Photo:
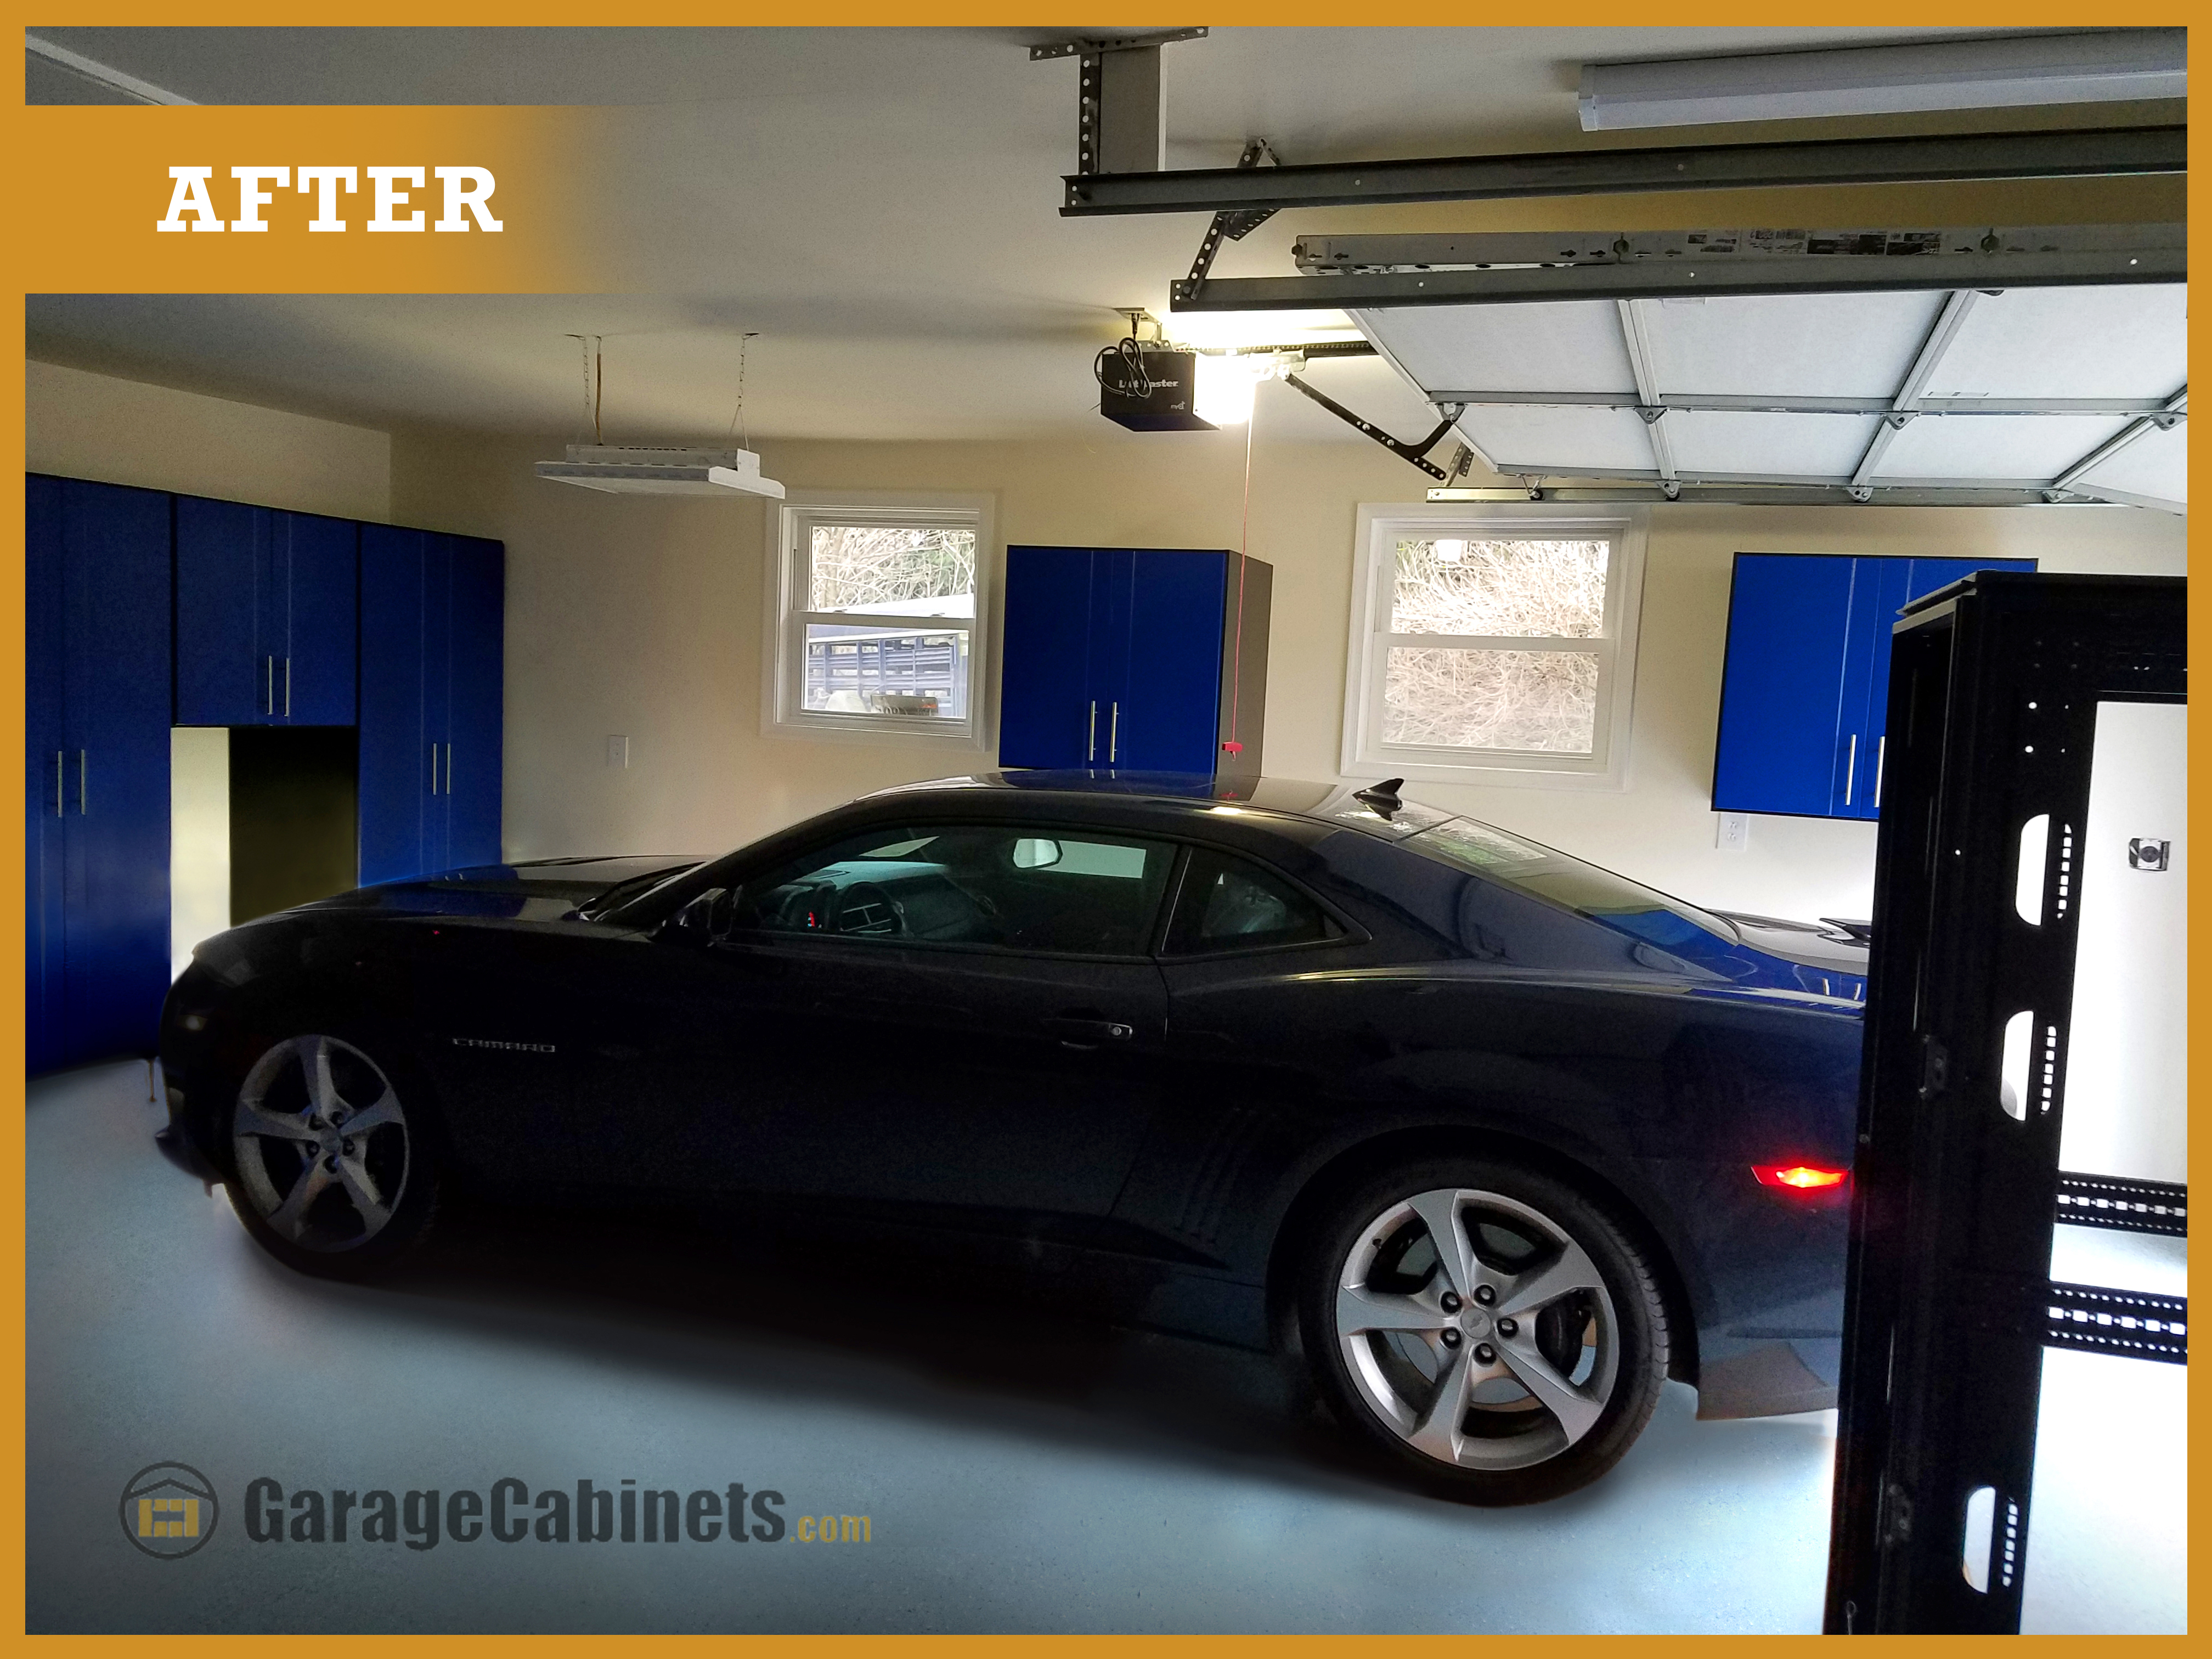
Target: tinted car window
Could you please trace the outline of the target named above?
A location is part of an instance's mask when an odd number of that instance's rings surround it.
[[[1194,850],[1182,886],[1170,950],[1179,956],[1303,945],[1330,937],[1334,930],[1318,907],[1287,884],[1243,860],[1212,849]]]
[[[804,855],[744,884],[734,907],[732,931],[740,933],[817,933],[898,944],[988,945],[1009,950],[1095,955],[1138,955],[1147,951],[1173,854],[1167,845],[1085,832],[1042,831],[1034,827],[878,829]]]

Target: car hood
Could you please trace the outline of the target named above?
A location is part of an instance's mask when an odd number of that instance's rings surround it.
[[[644,887],[703,862],[702,855],[655,854],[550,859],[471,867],[368,886],[300,907],[303,910],[374,909],[418,915],[490,917],[542,921],[557,920],[620,886]]]

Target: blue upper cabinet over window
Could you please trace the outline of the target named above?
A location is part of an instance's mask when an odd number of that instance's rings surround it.
[[[1002,663],[1000,760],[1003,766],[1241,774],[1258,771],[1261,744],[1272,567],[1228,552],[1016,546],[1008,548]]]
[[[357,525],[349,521],[194,497],[176,500],[176,721],[184,725],[353,725],[356,717]]]
[[[1902,606],[1980,569],[2033,570],[2033,561],[1945,560],[1741,553],[1735,556],[1713,790],[1715,811],[1873,819],[1881,804],[1886,754],[1884,731],[1892,626]]]
[[[498,861],[501,856],[503,605],[503,548],[496,542],[380,526],[363,526],[361,547],[360,871],[362,882],[389,880]]]
[[[33,475],[27,482],[27,1068],[34,1073],[109,1055],[151,1053],[159,1008],[169,982],[171,499],[162,493]]]

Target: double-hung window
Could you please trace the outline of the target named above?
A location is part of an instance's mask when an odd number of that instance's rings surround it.
[[[1643,547],[1640,526],[1630,519],[1488,514],[1443,506],[1361,507],[1357,544],[1342,769],[1346,776],[1609,788],[1624,787]]]
[[[985,741],[988,599],[994,559],[988,497],[851,495],[805,499],[793,497],[773,506],[763,729],[784,734],[981,748]]]

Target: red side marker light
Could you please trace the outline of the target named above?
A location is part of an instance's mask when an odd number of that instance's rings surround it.
[[[1760,1184],[1803,1191],[1837,1188],[1848,1182],[1849,1171],[1802,1164],[1784,1166],[1753,1166],[1753,1172]]]

